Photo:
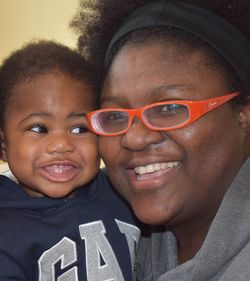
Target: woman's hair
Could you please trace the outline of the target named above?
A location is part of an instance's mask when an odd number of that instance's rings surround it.
[[[107,48],[113,36],[121,23],[128,14],[140,6],[151,1],[143,0],[102,0],[96,1],[81,0],[81,6],[77,13],[71,22],[71,26],[79,36],[78,41],[78,49],[83,54],[93,63],[98,67],[100,73],[105,74],[103,65]],[[151,40],[170,40],[174,42],[178,42],[178,46],[191,50],[199,49],[204,52],[208,60],[207,62],[211,67],[215,67],[223,73],[225,80],[229,83],[228,88],[232,90],[241,90],[239,79],[227,61],[211,47],[201,39],[189,33],[177,28],[163,26],[165,27],[153,27],[132,32],[123,38],[116,47],[112,55],[114,56],[124,44],[142,44]],[[226,19],[238,28],[249,41],[250,39],[250,0],[216,0],[212,1],[200,0],[182,0],[182,2],[196,5],[209,10],[217,14]]]
[[[78,44],[77,44],[79,52],[85,56],[90,61],[100,70],[102,71],[105,56],[107,48],[115,32],[125,17],[132,11],[143,4],[150,1],[137,0],[133,1],[125,0],[80,0],[80,5],[74,18],[70,21],[70,26],[78,36]]]
[[[94,67],[77,52],[63,45],[51,41],[41,40],[36,42],[31,42],[14,52],[7,58],[3,62],[0,68],[0,127],[2,128],[4,121],[4,114],[13,90],[18,83],[28,81],[40,75],[55,71],[59,71],[64,73],[77,80],[89,83],[93,88],[95,93],[94,100],[97,97],[99,89],[99,80]]]

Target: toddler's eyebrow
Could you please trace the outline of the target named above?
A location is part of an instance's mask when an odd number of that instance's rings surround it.
[[[27,116],[22,120],[21,121],[20,123],[26,122],[25,121],[35,117],[49,117],[53,115],[47,112],[35,112],[37,113],[32,113]],[[73,118],[85,117],[87,116],[87,112],[82,112],[80,113],[71,113],[66,117],[68,118],[75,119]]]
[[[22,120],[21,119],[21,123],[24,122],[29,119],[35,117],[49,117],[50,115],[49,113],[45,112],[38,112],[36,113],[32,113],[27,116]]]
[[[83,117],[87,116],[87,112],[84,112],[80,113],[70,113],[68,116],[68,118],[72,118]]]

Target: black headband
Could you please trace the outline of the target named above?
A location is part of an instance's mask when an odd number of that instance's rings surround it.
[[[181,2],[174,1],[170,2],[166,0],[157,0],[145,5],[132,12],[125,20],[116,34],[115,34],[110,43],[106,54],[105,63],[105,67],[108,67],[111,61],[112,53],[114,47],[120,40],[128,34],[139,29],[161,26],[171,26],[179,28],[195,35],[206,42],[219,53],[224,57],[226,61],[230,64],[242,82],[245,89],[250,92],[250,42],[235,26],[225,19],[203,8]]]

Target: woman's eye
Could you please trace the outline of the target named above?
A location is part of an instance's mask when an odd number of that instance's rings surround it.
[[[29,130],[33,132],[44,134],[48,133],[48,130],[45,126],[41,125],[35,125],[33,126],[32,126]]]
[[[166,104],[168,105],[163,105],[161,109],[163,111],[167,112],[171,111],[175,111],[181,108],[181,105],[175,104]]]
[[[127,113],[123,112],[116,111],[112,112],[107,112],[106,116],[105,117],[107,123],[107,121],[110,122],[122,122],[127,121],[128,118]]]
[[[80,126],[77,126],[73,128],[72,128],[70,132],[73,134],[81,134],[85,133],[89,131],[88,127],[87,127],[83,125],[78,125]]]
[[[159,113],[169,115],[171,114],[172,115],[178,114],[184,110],[185,110],[185,106],[184,106],[180,104],[165,104],[167,105],[163,105],[158,107]]]

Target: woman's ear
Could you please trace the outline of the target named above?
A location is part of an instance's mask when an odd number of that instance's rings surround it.
[[[242,105],[241,105],[239,117],[239,123],[240,127],[248,133],[250,133],[250,97],[247,97],[244,104]]]
[[[1,142],[0,155],[0,159],[6,162],[7,162],[6,147],[5,142],[4,135],[2,130],[0,130],[0,138]]]

